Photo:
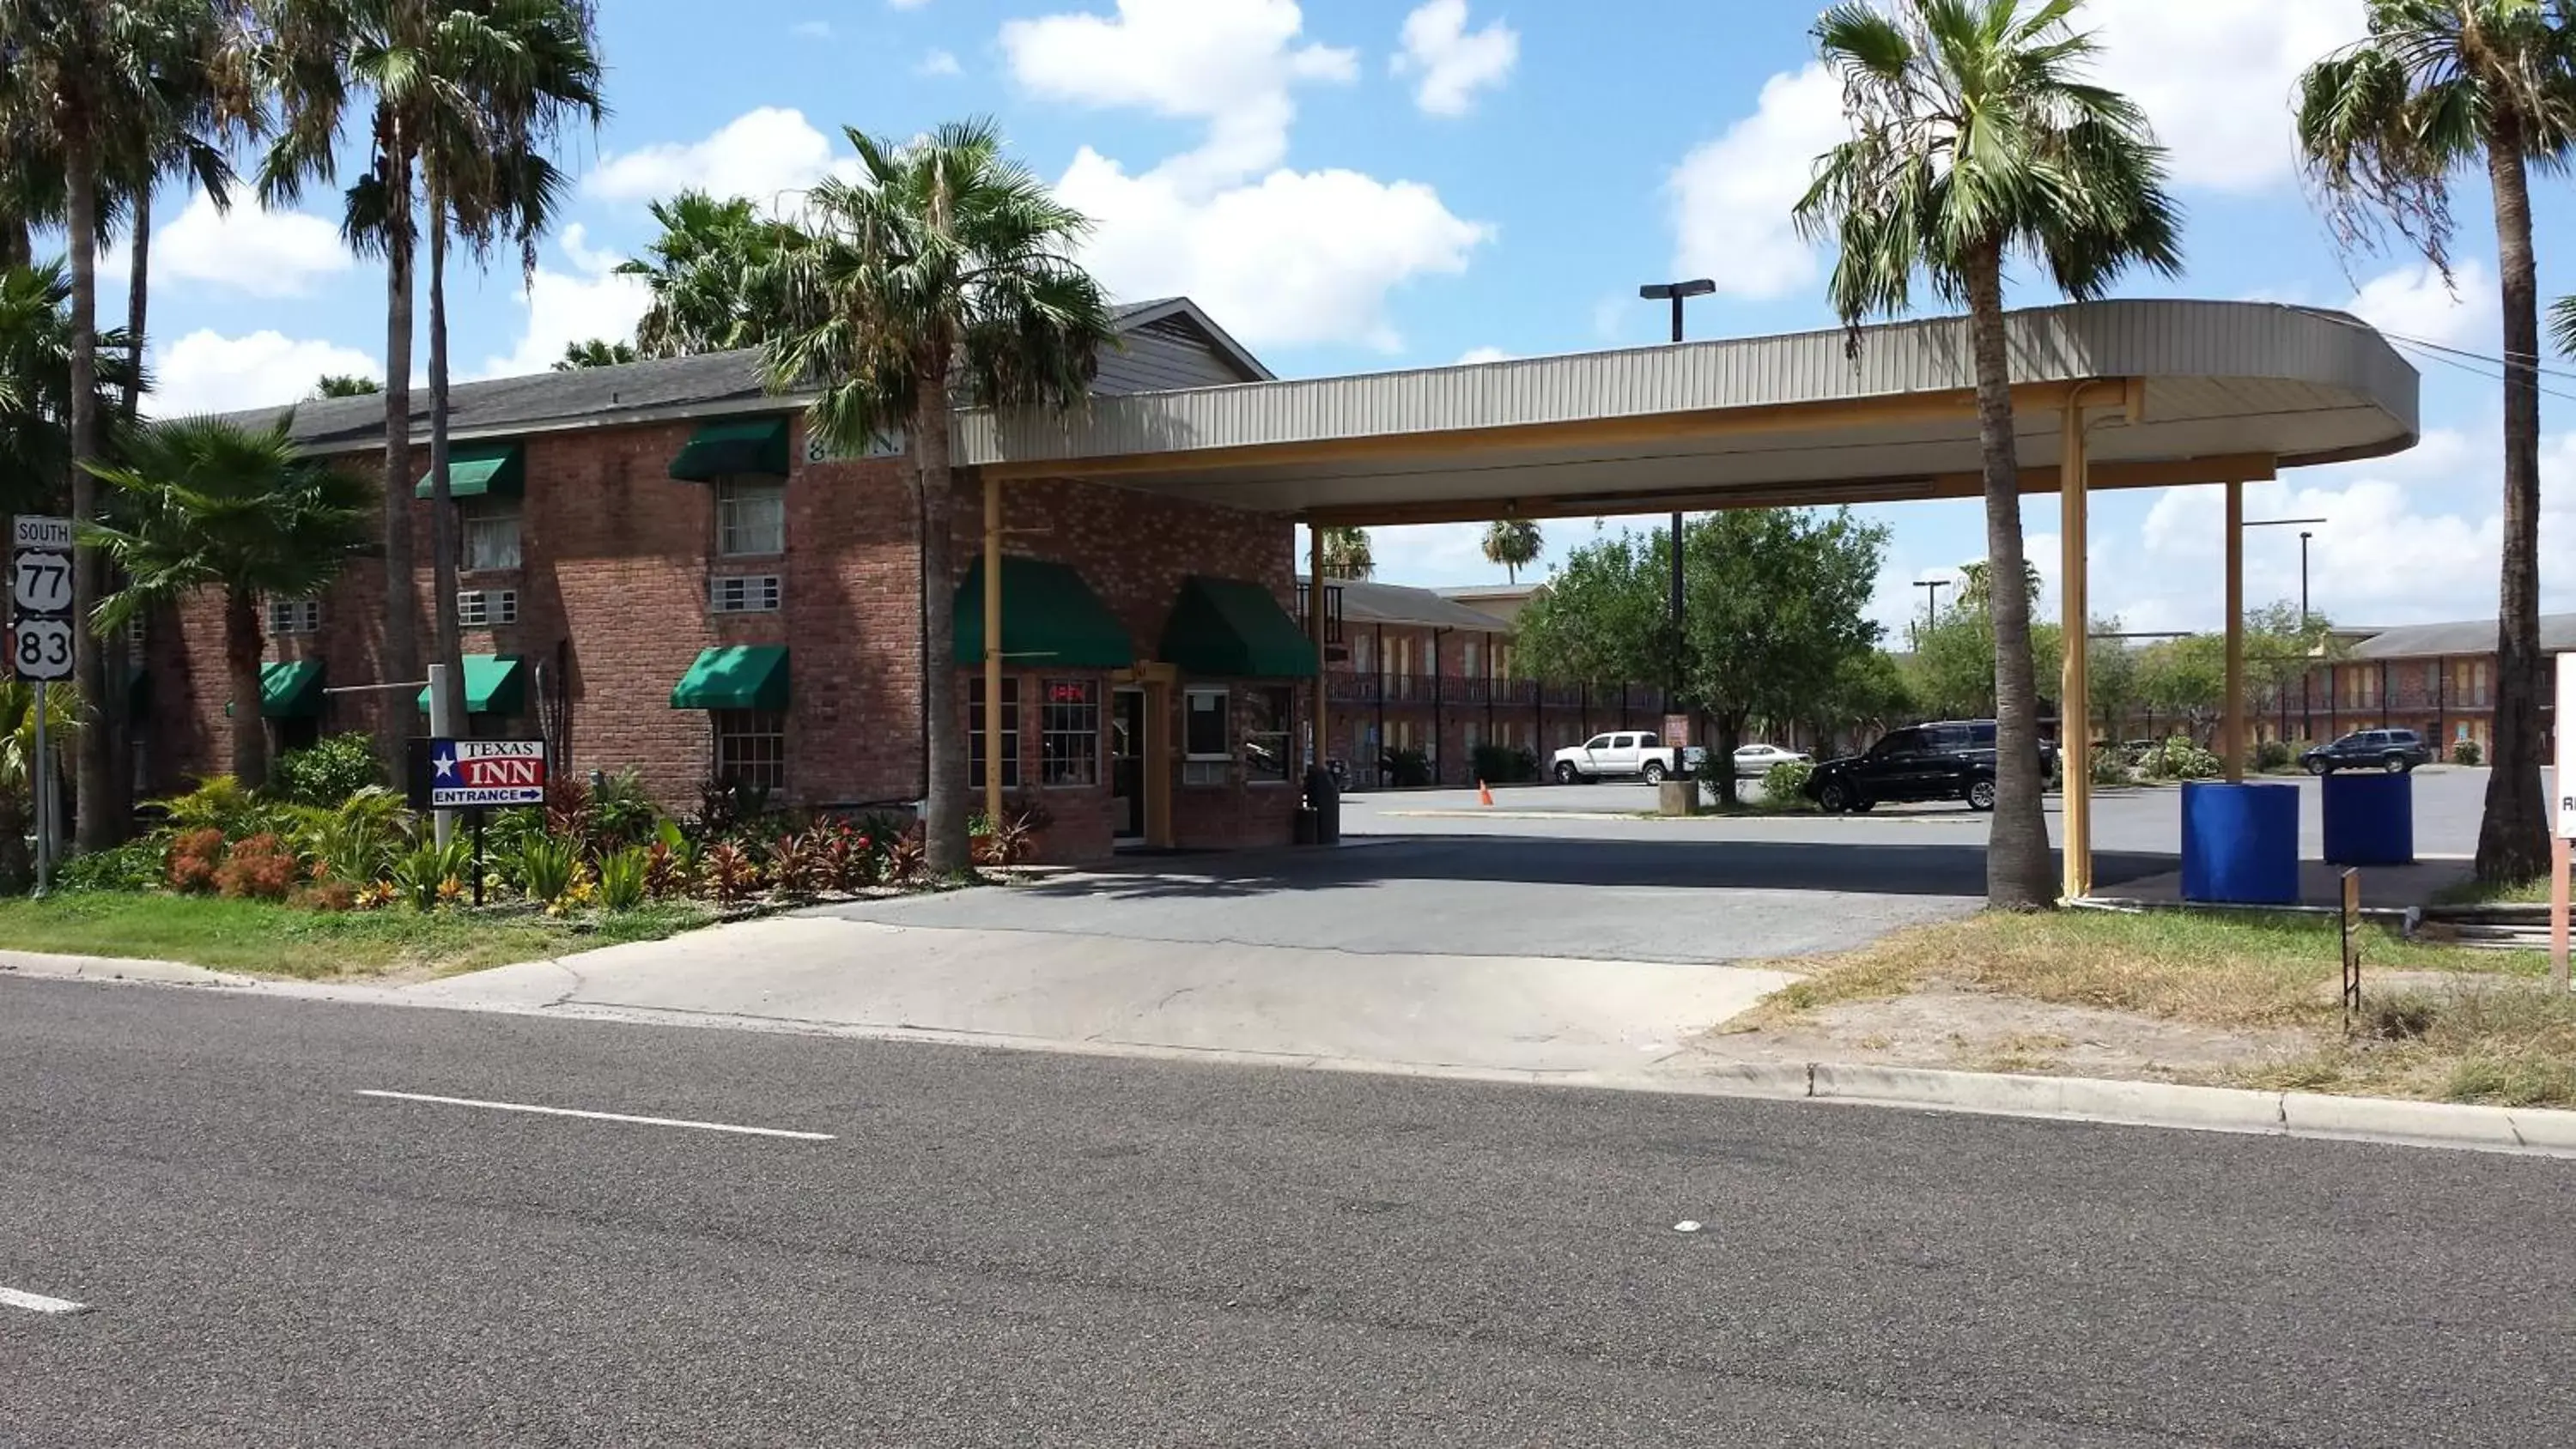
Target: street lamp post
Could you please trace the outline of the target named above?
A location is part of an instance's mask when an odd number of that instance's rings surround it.
[[[2328,523],[2325,518],[2284,518],[2244,522],[2244,529],[2300,526],[2301,565],[2300,574],[2300,630],[2303,645],[2311,626],[2309,588],[2310,526]],[[2301,683],[2302,705],[2302,738],[2313,742],[2312,669],[2303,666]]]
[[[1926,633],[1938,627],[1937,605],[1939,593],[1942,589],[1952,587],[1952,581],[1945,579],[1927,579],[1916,582],[1915,587],[1927,591]],[[1918,635],[1918,650],[1922,635]]]
[[[1684,514],[1675,510],[1670,519],[1670,558],[1669,611],[1672,636],[1670,667],[1670,696],[1667,700],[1667,714],[1676,710],[1686,683],[1686,638],[1684,630],[1685,578],[1683,555]],[[1689,299],[1713,294],[1717,287],[1712,279],[1693,280],[1642,286],[1639,293],[1643,300],[1669,300],[1671,311],[1671,341],[1677,345],[1685,341],[1685,306]]]

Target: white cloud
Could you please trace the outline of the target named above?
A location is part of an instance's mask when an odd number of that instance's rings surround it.
[[[705,139],[695,143],[661,143],[605,158],[583,183],[592,195],[616,201],[651,201],[689,189],[701,189],[721,198],[745,197],[773,207],[785,192],[803,189],[849,162],[835,162],[832,141],[796,110],[762,106],[735,119]]]
[[[1471,349],[1458,359],[1458,365],[1478,365],[1510,360],[1513,355],[1499,348],[1488,346]]]
[[[1355,343],[1392,351],[1402,345],[1386,306],[1391,291],[1415,276],[1462,272],[1492,228],[1454,216],[1430,186],[1338,170],[1304,172],[1283,168],[1298,84],[1351,82],[1357,75],[1354,52],[1300,40],[1303,17],[1294,0],[1118,0],[1116,16],[1069,14],[1006,23],[1001,39],[1016,81],[1039,96],[1092,106],[1136,109],[1205,124],[1198,145],[1140,172],[1085,146],[1058,182],[1059,196],[1095,221],[1083,258],[1113,292],[1131,297],[1188,294],[1251,345]]]
[[[154,417],[173,417],[286,404],[307,397],[325,373],[382,378],[380,361],[368,353],[320,340],[292,339],[270,329],[233,339],[202,328],[153,351],[154,391],[147,395],[146,411]]]
[[[1403,345],[1386,307],[1391,291],[1417,275],[1461,273],[1492,229],[1454,217],[1431,187],[1413,182],[1388,183],[1354,172],[1276,170],[1259,181],[1196,197],[1165,167],[1131,177],[1120,165],[1085,147],[1057,186],[1062,199],[1096,220],[1085,261],[1117,296],[1189,295],[1249,345],[1355,342],[1391,353]]]
[[[519,301],[527,312],[526,325],[516,349],[509,356],[488,358],[477,377],[508,377],[544,372],[560,359],[569,345],[592,340],[631,341],[637,324],[650,302],[650,290],[642,278],[615,274],[616,255],[587,247],[585,229],[579,223],[566,228],[558,242],[576,270],[568,274],[540,266]]]
[[[2431,263],[2403,266],[2365,282],[2344,308],[2392,336],[2499,356],[2501,295],[2487,270],[2474,260],[2455,267],[2455,289]]]
[[[827,21],[818,19],[799,22],[791,27],[791,33],[802,38],[826,41],[831,40],[835,34],[833,26]]]
[[[1815,158],[1849,136],[1838,81],[1820,64],[1793,74],[1774,75],[1763,87],[1755,112],[1687,155],[1667,182],[1676,232],[1675,275],[1713,278],[1723,294],[1754,300],[1776,298],[1810,285],[1818,274],[1817,254],[1795,232],[1790,213],[1810,184]]]
[[[2260,191],[2289,180],[2298,165],[2290,99],[2298,75],[2306,66],[2366,33],[2365,0],[2093,0],[2077,21],[2095,32],[2102,46],[2098,78],[2138,101],[2171,153],[2172,179],[2182,185],[2236,192]]]
[[[299,211],[270,212],[245,198],[225,214],[201,193],[174,219],[154,231],[151,259],[154,281],[175,280],[201,282],[266,299],[309,295],[318,281],[353,269],[355,260],[332,222]],[[121,241],[101,263],[101,275],[123,276],[129,269],[129,250]]]
[[[898,11],[909,11],[921,9],[928,4],[930,0],[887,0],[889,7]]]
[[[933,77],[950,77],[962,74],[962,65],[953,53],[943,49],[933,49],[926,54],[916,67],[917,74]]]
[[[1200,149],[1164,165],[1186,184],[1216,185],[1272,167],[1285,157],[1295,110],[1293,87],[1311,83],[1348,84],[1358,76],[1356,52],[1315,43],[1297,44],[1304,20],[1296,0],[1117,0],[1115,18],[1073,13],[1004,23],[999,38],[1018,83],[1040,97],[1098,107],[1142,108],[1160,115],[1206,123]]]
[[[1470,34],[1467,0],[1428,0],[1407,16],[1401,31],[1402,51],[1391,59],[1390,70],[1397,76],[1420,74],[1415,101],[1425,113],[1447,116],[1465,115],[1473,108],[1478,90],[1501,85],[1513,71],[1519,57],[1519,35],[1500,19]]]

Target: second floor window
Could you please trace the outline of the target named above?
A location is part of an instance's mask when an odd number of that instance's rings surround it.
[[[521,529],[516,500],[489,498],[469,501],[462,509],[461,566],[468,571],[514,570],[521,567]]]
[[[272,636],[317,633],[321,626],[321,604],[317,598],[286,599],[274,598],[268,601],[269,631]]]
[[[772,480],[728,480],[719,485],[717,501],[719,554],[726,557],[774,556],[784,553],[785,517],[785,484]]]

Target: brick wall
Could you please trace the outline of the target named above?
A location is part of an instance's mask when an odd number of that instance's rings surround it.
[[[530,716],[474,722],[479,733],[531,733],[559,716],[570,771],[635,769],[654,796],[673,808],[691,808],[712,766],[710,717],[670,707],[670,690],[706,647],[786,644],[791,676],[786,804],[818,808],[909,802],[923,790],[917,510],[908,459],[804,464],[800,440],[787,489],[786,553],[773,558],[717,558],[715,486],[670,480],[667,466],[696,428],[687,422],[533,436],[526,441],[527,493],[519,505],[522,567],[460,576],[460,588],[516,588],[518,622],[463,633],[464,654],[519,654],[530,663]],[[1006,489],[1007,551],[1071,562],[1132,634],[1141,660],[1153,657],[1182,582],[1193,573],[1255,581],[1292,605],[1292,526],[1287,520],[1100,486],[1048,480]],[[210,597],[197,600],[149,637],[157,703],[147,755],[158,791],[221,767],[226,728],[219,605]],[[379,679],[382,566],[362,560],[325,597],[321,632],[271,639],[270,659],[323,658],[332,687]],[[1285,841],[1297,791],[1237,783],[1173,797],[1179,844],[1217,846]],[[1098,786],[1043,791],[1050,856],[1086,860],[1109,852],[1114,827],[1107,748],[1111,680],[1100,672],[1075,672],[1101,690],[1104,752]],[[711,577],[777,572],[784,580],[781,611],[713,616],[707,605]],[[330,697],[323,731],[372,729],[378,709],[393,708],[421,728],[414,690]],[[954,559],[958,581],[981,553],[981,492],[971,485],[958,489]],[[413,506],[423,656],[432,652],[429,506]],[[1063,674],[1023,670],[1022,759],[1036,788],[1039,680]],[[973,668],[955,671],[961,721]],[[931,602],[953,608],[954,583]],[[1168,739],[1179,741],[1178,691]],[[1178,759],[1160,762],[1177,783]]]

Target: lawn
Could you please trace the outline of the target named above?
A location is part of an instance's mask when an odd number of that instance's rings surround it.
[[[2576,1106],[2576,999],[2546,990],[2547,958],[2538,952],[2490,952],[2404,940],[2374,926],[2364,941],[2363,1012],[2347,1037],[2338,997],[2340,966],[2337,926],[2331,919],[2282,915],[2066,912],[2028,915],[1993,914],[1904,932],[1860,951],[1813,964],[1813,974],[1775,996],[1741,1025],[1754,1029],[1804,1022],[1838,1004],[1899,999],[1933,986],[2226,1031],[2280,1033],[2306,1049],[2210,1074],[2211,1081],[2276,1089],[2390,1095],[2526,1106]]]
[[[446,975],[635,941],[662,939],[710,923],[712,914],[695,905],[668,905],[580,920],[453,911],[425,915],[402,907],[378,912],[320,913],[258,901],[170,895],[99,892],[58,896],[45,901],[0,899],[0,944],[32,952],[177,961],[221,970],[304,979],[363,977],[393,973]]]

